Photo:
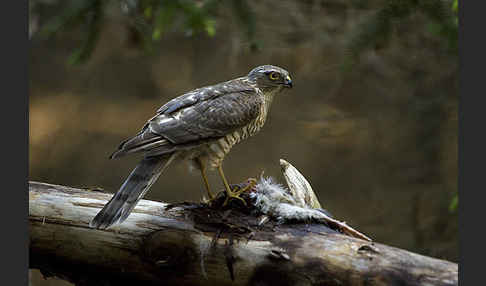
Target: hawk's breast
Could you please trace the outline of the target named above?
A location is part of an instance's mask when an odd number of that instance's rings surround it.
[[[268,111],[272,102],[274,93],[263,95],[264,101],[260,108],[260,111],[257,117],[248,124],[232,132],[217,140],[207,144],[207,148],[206,152],[208,166],[212,168],[217,168],[222,162],[226,154],[228,154],[232,147],[240,142],[257,133],[258,133],[263,126],[266,120]]]

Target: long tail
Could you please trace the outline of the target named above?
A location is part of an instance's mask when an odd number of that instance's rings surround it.
[[[150,157],[144,158],[134,169],[117,192],[103,208],[93,219],[90,223],[90,227],[101,229],[105,229],[116,223],[122,223],[129,215],[135,206],[155,182],[160,175],[172,161],[175,157],[177,153],[172,153],[167,155]]]

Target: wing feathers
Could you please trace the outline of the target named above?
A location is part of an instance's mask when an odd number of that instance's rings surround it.
[[[148,121],[140,133],[134,137],[123,142],[116,151],[112,154],[111,159],[135,152],[150,151],[156,149],[156,154],[162,154],[173,151],[179,147],[196,146],[206,141],[220,138],[248,124],[258,116],[264,102],[262,96],[244,79],[240,78],[234,80],[195,90],[173,99],[159,109],[156,115]]]

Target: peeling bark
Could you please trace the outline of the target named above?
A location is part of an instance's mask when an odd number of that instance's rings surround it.
[[[89,229],[88,223],[111,197],[111,194],[30,181],[29,186],[30,260],[30,268],[38,268],[46,276],[54,275],[80,285],[194,285],[458,285],[458,264],[420,255],[396,248],[348,236],[319,222],[277,224],[273,219],[259,225],[262,218],[250,208],[230,204],[227,208],[215,207],[194,203],[171,205],[142,199],[125,222],[105,230]]]

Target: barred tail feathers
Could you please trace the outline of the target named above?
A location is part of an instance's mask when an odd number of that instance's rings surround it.
[[[120,188],[103,208],[92,220],[89,225],[90,227],[100,229],[105,229],[116,223],[122,223],[129,215],[138,202],[146,193],[175,157],[177,153],[173,153],[168,155],[149,157],[144,158],[133,170]]]

